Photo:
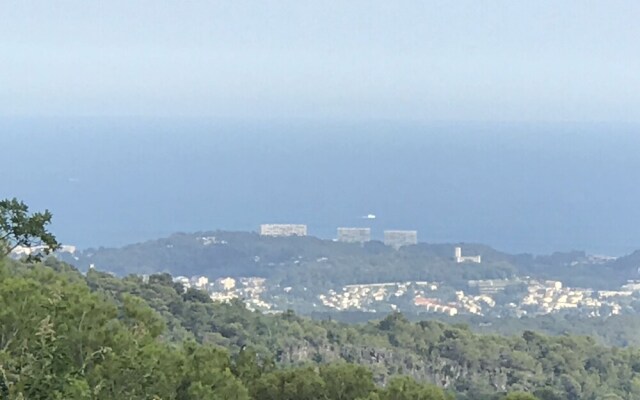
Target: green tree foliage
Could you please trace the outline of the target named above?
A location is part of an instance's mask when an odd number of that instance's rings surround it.
[[[253,392],[254,398],[264,400],[321,400],[325,398],[326,384],[318,374],[311,368],[304,368],[300,369],[291,369],[279,370],[264,374],[257,381],[254,386]]]
[[[519,392],[513,392],[504,397],[503,400],[537,400],[539,399],[535,396],[529,393]]]
[[[384,390],[382,390],[379,396],[380,400],[447,400],[452,398],[447,396],[442,390],[432,385],[423,385],[416,382],[408,377],[405,376],[401,377],[397,377],[392,379]]]
[[[19,274],[6,274],[0,283],[0,394],[6,399],[153,399],[248,399],[247,389],[232,373],[229,355],[223,349],[187,342],[177,347],[161,339],[165,324],[162,318],[140,298],[129,294],[123,296],[120,305],[99,293],[92,293],[83,278],[75,272],[57,272],[48,267],[38,264]]]
[[[0,200],[0,256],[6,256],[19,246],[27,247],[31,247],[35,246],[42,247],[42,253],[47,255],[58,248],[59,244],[54,235],[46,228],[51,222],[52,214],[47,210],[30,214],[28,206],[23,202],[14,198],[10,199]],[[39,260],[43,254],[35,253],[28,256],[29,261]]]
[[[374,391],[373,377],[370,370],[361,366],[344,363],[331,364],[320,366],[320,376],[324,381],[326,385],[325,393],[328,398],[339,400],[354,400],[366,397],[370,393]]]
[[[192,339],[175,340],[166,330],[172,323],[150,307],[148,301],[131,293],[136,291],[152,300],[141,281],[132,279],[121,280],[94,272],[92,284],[74,270],[54,262],[30,265],[29,269],[14,263],[9,267],[0,259],[0,269],[3,278],[0,282],[0,399],[103,399],[248,400],[252,399],[303,400],[344,400],[368,397],[377,391],[371,372],[365,367],[341,363],[324,365],[320,368],[304,367],[277,369],[264,351],[244,346],[232,358],[226,349],[214,344],[201,344]],[[155,280],[157,293],[167,297],[167,304],[182,302],[184,310],[194,306],[194,312],[221,306],[193,297],[184,297],[171,287],[167,281]],[[243,312],[235,307],[227,307],[222,331],[231,336],[241,332]],[[299,318],[290,314],[283,320],[297,325]],[[232,349],[237,348],[226,338],[221,336]]]
[[[183,345],[183,353],[185,357],[185,363],[183,372],[184,376],[177,395],[178,400],[198,399],[227,400],[249,400],[248,391],[239,379],[232,373],[230,360],[227,352],[220,348],[209,346],[201,346],[191,341]]]

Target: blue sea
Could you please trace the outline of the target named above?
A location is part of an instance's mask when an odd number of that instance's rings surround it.
[[[620,124],[423,122],[399,121],[361,121],[269,120],[251,121],[156,118],[4,118],[0,120],[0,148],[3,156],[0,171],[0,197],[20,197],[35,210],[50,209],[54,215],[53,230],[62,242],[86,247],[115,246],[162,237],[172,233],[206,230],[256,230],[261,223],[307,223],[311,235],[332,239],[338,226],[371,226],[375,237],[381,238],[383,229],[416,229],[421,242],[480,242],[508,252],[546,253],[576,249],[598,254],[623,255],[640,247],[640,126]],[[374,213],[377,219],[361,218]]]

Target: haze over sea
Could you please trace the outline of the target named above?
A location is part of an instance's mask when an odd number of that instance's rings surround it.
[[[542,253],[576,249],[618,256],[640,248],[640,187],[633,177],[640,167],[638,126],[626,124],[436,123],[377,121],[261,120],[257,121],[151,118],[3,118],[0,140],[4,160],[0,181],[0,197],[20,197],[35,210],[49,208],[54,214],[54,229],[61,241],[82,247],[115,246],[164,236],[178,231],[223,230],[257,230],[259,223],[308,223],[310,234],[331,239],[337,226],[371,226],[379,239],[384,229],[418,229],[420,242],[483,242],[505,251]],[[378,215],[374,221],[361,218],[370,213]]]

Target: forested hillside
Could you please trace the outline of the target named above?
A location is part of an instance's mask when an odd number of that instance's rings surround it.
[[[364,366],[345,363],[283,367],[275,364],[273,359],[247,345],[239,349],[230,345],[227,349],[208,340],[195,341],[189,338],[195,336],[186,332],[182,340],[173,337],[177,327],[171,325],[175,320],[166,321],[142,298],[125,291],[112,292],[112,296],[104,289],[90,286],[84,277],[65,265],[54,263],[47,265],[5,265],[0,259],[0,400],[27,399],[104,399],[247,400],[378,399],[383,400],[402,399],[445,400],[453,397],[433,385],[421,384],[407,377],[399,377],[389,380],[384,388],[376,385],[372,373]],[[198,309],[203,307],[196,297],[178,296],[185,307]],[[235,327],[233,321],[219,327],[230,335]],[[150,289],[139,284],[135,291],[143,294]],[[153,305],[162,308],[161,300]],[[177,294],[172,288],[165,289]]]
[[[374,241],[361,245],[337,242],[310,237],[266,237],[247,232],[224,232],[219,231],[188,234],[176,234],[167,238],[116,248],[88,249],[76,254],[77,260],[70,257],[64,259],[85,270],[92,264],[101,270],[109,271],[121,276],[129,274],[148,274],[166,272],[175,275],[204,275],[213,279],[228,276],[256,276],[269,278],[284,285],[307,285],[319,289],[363,281],[365,276],[368,282],[400,281],[413,279],[434,280],[446,280],[455,285],[465,286],[468,279],[501,278],[512,276],[517,273],[510,256],[481,245],[469,245],[469,251],[481,253],[485,258],[485,265],[461,265],[452,270],[454,245],[433,245],[421,244],[396,251],[380,242]]]
[[[464,315],[449,317],[438,314],[403,314],[411,321],[437,320],[452,325],[467,325],[473,332],[487,334],[497,334],[509,336],[517,336],[528,330],[553,336],[564,336],[568,335],[589,336],[596,340],[601,345],[616,347],[640,347],[640,315],[617,315],[608,317],[592,318],[586,318],[569,314],[551,314],[528,318],[529,317],[518,318],[512,317],[498,318],[480,317]],[[331,313],[312,313],[311,317],[318,320],[334,320],[349,323],[364,323],[372,319],[371,313],[359,312],[335,312]],[[386,315],[380,315],[376,318],[382,318]]]
[[[435,321],[411,323],[400,314],[392,314],[381,321],[352,326],[329,321],[317,322],[288,313],[274,316],[267,316],[247,311],[239,301],[229,305],[212,303],[198,292],[191,290],[181,295],[167,275],[152,276],[148,284],[142,284],[139,278],[131,277],[122,280],[93,271],[86,276],[90,285],[99,290],[107,290],[116,298],[122,293],[136,292],[170,320],[175,339],[191,334],[200,342],[217,344],[236,351],[244,346],[250,346],[276,360],[281,365],[343,361],[353,362],[370,367],[377,381],[382,382],[397,373],[409,375],[420,381],[433,383],[459,393],[477,396],[514,390],[543,391],[549,392],[566,399],[596,399],[610,393],[616,393],[626,398],[640,395],[640,352],[635,349],[614,349],[597,346],[593,339],[569,336],[553,338],[529,332],[517,337],[506,337],[474,334],[464,326],[450,326]]]
[[[446,390],[461,399],[498,398],[511,390],[535,393],[540,399],[563,399],[640,398],[640,352],[635,349],[606,348],[595,344],[592,339],[576,337],[551,338],[530,332],[512,338],[474,334],[463,326],[451,326],[436,322],[411,323],[400,314],[393,314],[380,321],[355,326],[329,321],[316,322],[290,313],[269,316],[246,310],[241,303],[215,304],[203,293],[195,290],[184,291],[166,275],[153,275],[147,283],[133,276],[122,279],[93,270],[84,276],[65,264],[49,259],[44,265],[26,266],[12,262],[2,267],[0,324],[0,360],[5,398],[126,398],[196,399],[201,398],[310,399],[378,398],[383,399],[446,399]],[[354,388],[354,393],[329,393],[339,387]]]

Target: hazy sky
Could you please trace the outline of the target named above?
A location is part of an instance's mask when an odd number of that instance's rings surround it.
[[[640,1],[313,1],[86,1],[4,1],[0,2],[0,116],[43,115],[91,115],[196,116],[256,118],[380,118],[426,120],[590,121],[640,121]]]

